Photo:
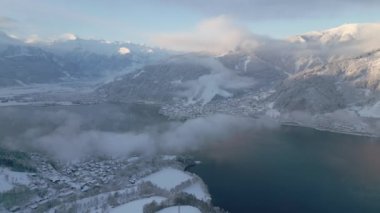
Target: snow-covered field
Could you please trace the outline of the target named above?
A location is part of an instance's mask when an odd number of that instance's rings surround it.
[[[140,183],[148,181],[161,188],[169,191],[173,189],[186,181],[191,180],[196,177],[188,173],[181,170],[170,167],[167,167],[145,177],[138,182]],[[130,202],[112,209],[111,209],[110,213],[126,213],[130,212],[137,213],[142,212],[144,205],[151,203],[152,201],[161,202],[167,199],[164,197],[158,196],[154,196],[148,198],[140,199]],[[183,189],[182,191],[193,195],[199,199],[207,202],[211,200],[211,198],[207,191],[207,189],[200,180]],[[200,212],[198,209],[190,206],[184,206],[180,208],[182,213],[187,212],[191,213],[196,212]],[[177,212],[179,207],[170,207],[172,208],[166,208],[158,212]]]
[[[10,97],[20,95],[30,94],[37,93],[52,93],[73,92],[78,92],[79,89],[82,92],[89,92],[93,89],[97,82],[74,82],[73,83],[69,83],[47,84],[35,84],[24,86],[20,86],[10,87],[0,88],[0,97]]]
[[[202,212],[198,209],[194,207],[190,206],[173,206],[175,207],[171,207],[163,209],[157,212],[158,213],[179,213],[177,212],[186,213],[200,213]]]
[[[161,202],[166,199],[166,198],[158,196],[154,196],[152,197],[146,198],[133,201],[117,207],[110,210],[110,213],[142,213],[144,205],[148,204],[154,201],[159,202],[157,203]]]
[[[1,103],[0,101],[0,107],[13,106],[38,106],[55,105],[60,105],[64,106],[75,105],[71,102],[47,102],[49,101],[43,102],[24,102],[12,101],[8,101],[10,102]]]
[[[73,105],[72,101],[82,100],[84,95],[85,96],[93,91],[97,84],[97,82],[72,82],[70,83],[48,84],[36,84],[21,86],[8,87],[0,88],[0,106],[6,106],[35,105],[39,106],[50,105]]]
[[[27,185],[30,183],[29,176],[28,178],[29,173],[20,172],[16,172],[12,171],[7,168],[1,168],[0,166],[0,193],[3,192],[5,192],[10,190],[16,185]]]
[[[186,188],[182,191],[193,195],[198,199],[201,200],[206,201],[206,202],[211,200],[211,196],[208,194],[206,190],[205,191],[206,186],[202,186],[204,185],[199,181]]]
[[[176,169],[168,167],[169,168],[165,168],[142,179],[141,181],[149,181],[155,185],[159,187],[170,191],[170,190],[174,188],[178,185],[184,182],[193,178],[191,175],[183,171]]]

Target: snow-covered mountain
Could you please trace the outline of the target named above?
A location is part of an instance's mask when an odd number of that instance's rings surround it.
[[[195,54],[187,54],[183,55],[175,56],[159,63],[147,66],[133,73],[128,74],[117,80],[98,89],[98,92],[105,98],[109,100],[130,102],[137,101],[144,101],[160,103],[182,102],[185,104],[192,104],[197,103],[206,104],[216,97],[231,97],[237,91],[246,88],[251,87],[254,83],[251,78],[241,75],[226,67],[216,58]]]
[[[11,37],[3,33],[0,36],[0,86],[9,86],[42,83],[53,83],[77,80],[96,80],[107,77],[111,79],[116,76],[130,72],[137,68],[161,59],[170,54],[169,52],[156,48],[152,48],[142,45],[120,42],[109,42],[102,40],[88,40],[79,38],[71,34],[62,39],[46,42],[40,42],[22,41]]]
[[[240,48],[218,57],[191,54],[179,56],[174,56],[169,60],[147,66],[132,74],[127,75],[101,87],[97,92],[107,100],[128,102],[133,101],[148,101],[163,104],[163,113],[171,116],[192,117],[216,112],[258,116],[265,115],[288,121],[297,122],[297,118],[289,117],[289,113],[302,112],[321,119],[308,119],[314,121],[309,125],[328,129],[341,128],[359,132],[370,129],[365,121],[359,122],[360,119],[379,111],[380,95],[380,40],[375,37],[380,29],[379,24],[351,24],[320,32],[308,33],[285,40],[270,40],[259,47],[251,50]],[[342,110],[361,124],[352,128],[343,125],[347,120],[338,124],[333,123],[335,116],[341,116]],[[324,122],[325,127],[320,123],[329,119],[333,122]]]
[[[369,87],[377,87],[375,79],[377,75],[376,59],[376,45],[372,45],[370,52],[365,44],[371,43],[375,44],[376,40],[371,32],[380,31],[380,24],[351,24],[324,31],[308,33],[285,40],[269,40],[259,47],[251,50],[244,48],[239,48],[222,56],[206,59],[214,61],[213,68],[221,73],[226,70],[230,74],[247,80],[253,83],[249,87],[241,88],[242,91],[232,93],[226,97],[234,95],[239,95],[247,91],[258,91],[278,89],[283,92],[288,90],[307,97],[317,95],[316,91],[295,91],[297,87],[310,87],[314,85],[326,89],[331,88],[326,85],[330,80],[333,85],[337,82],[340,71],[349,65],[346,75],[342,78],[352,78],[361,74],[361,78],[352,83],[356,86],[363,83]],[[144,68],[136,75],[131,74],[102,88],[103,93],[109,89],[107,97],[121,96],[133,101],[126,93],[133,94],[142,99],[148,95],[155,97],[166,96],[165,100],[179,98],[178,91],[187,85],[189,80],[200,82],[206,78],[209,85],[213,84],[214,80],[207,78],[211,69],[209,62],[205,64],[206,56],[199,55],[194,58],[188,56],[175,56],[170,60]],[[166,90],[157,89],[153,92],[160,95],[152,95],[151,90],[142,84],[152,88],[156,83],[159,89],[165,86]],[[196,95],[201,97],[204,92],[211,88],[203,85]],[[134,93],[134,83],[139,89],[138,94]],[[323,111],[322,107],[311,111]],[[311,105],[303,107],[312,109]],[[219,89],[212,88],[213,92]],[[306,85],[301,86],[305,80]],[[326,107],[333,109],[337,107]],[[330,90],[329,95],[333,95]],[[192,78],[187,79],[188,75]]]
[[[365,43],[377,41],[378,42],[377,36],[380,31],[380,23],[369,23],[365,24],[345,24],[341,26],[327,30],[310,32],[302,35],[292,36],[288,40],[292,42],[305,43],[318,43],[328,45],[341,45],[342,43],[357,42],[361,42]]]
[[[291,53],[294,54],[293,59],[296,62],[295,71],[302,71],[308,68],[313,68],[316,66],[323,65],[335,61],[354,57],[374,51],[380,48],[380,41],[377,36],[380,32],[380,23],[374,23],[372,24],[347,24],[334,28],[322,31],[315,31],[291,37],[286,40],[288,42],[293,46],[295,51]]]
[[[296,110],[310,110],[316,112],[333,111],[339,109],[355,106],[362,106],[380,98],[380,51],[375,51],[353,58],[336,61],[327,64],[319,68],[307,70],[292,76],[284,81],[279,90],[279,95],[277,98],[276,105],[278,108],[285,109],[289,111]]]

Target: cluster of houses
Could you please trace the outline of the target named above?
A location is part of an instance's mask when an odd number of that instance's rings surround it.
[[[262,101],[269,97],[269,95],[273,93],[273,91],[269,91],[271,92],[248,93],[243,96],[238,97],[226,98],[215,98],[210,102],[206,104],[198,103],[192,104],[188,104],[184,101],[169,105],[166,105],[161,108],[160,113],[167,116],[171,118],[195,118],[200,116],[211,115],[217,113],[233,115],[242,116],[253,116],[261,114],[264,114],[269,107]]]

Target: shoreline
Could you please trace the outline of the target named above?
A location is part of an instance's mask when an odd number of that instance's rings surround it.
[[[347,135],[351,135],[364,137],[375,138],[380,138],[380,136],[375,134],[358,132],[352,132],[341,130],[326,128],[307,125],[301,123],[295,122],[280,122],[280,126],[300,127],[308,128],[320,131]]]

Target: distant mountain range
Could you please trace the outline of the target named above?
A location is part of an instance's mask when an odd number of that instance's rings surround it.
[[[134,44],[80,39],[73,37],[69,40],[46,43],[27,44],[3,35],[0,38],[0,86],[35,83],[68,81],[76,79],[94,79],[106,76],[120,76],[96,89],[95,94],[101,100],[117,102],[145,102],[161,104],[163,113],[172,117],[195,117],[215,113],[223,113],[254,116],[268,116],[286,122],[346,132],[375,133],[380,127],[380,123],[376,119],[380,117],[380,40],[377,36],[380,32],[380,24],[348,24],[332,29],[295,36],[282,40],[266,38],[258,38],[259,45],[253,48],[242,46],[222,55],[215,56],[199,53],[189,53],[177,54],[167,51]]]
[[[78,80],[97,80],[101,78],[120,75],[132,71],[138,67],[145,65],[162,58],[169,54],[169,51],[165,51],[157,48],[151,48],[146,46],[131,43],[115,42],[110,42],[102,40],[87,40],[75,37],[74,35],[66,39],[47,42],[34,42],[30,43],[19,40],[2,33],[0,36],[0,87],[45,83],[54,83]]]

